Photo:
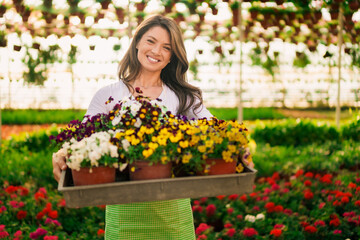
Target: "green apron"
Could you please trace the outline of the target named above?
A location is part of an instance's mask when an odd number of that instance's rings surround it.
[[[105,238],[107,240],[183,240],[194,240],[195,236],[192,209],[191,211],[190,199],[177,199],[174,200],[147,202],[134,203],[118,205],[110,205],[106,206],[106,215]]]

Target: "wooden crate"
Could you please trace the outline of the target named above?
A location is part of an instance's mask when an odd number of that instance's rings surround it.
[[[245,168],[244,173],[220,175],[183,177],[151,180],[139,181],[124,181],[104,184],[81,186],[74,186],[72,180],[71,169],[63,170],[58,186],[58,190],[63,193],[66,202],[66,206],[71,208],[104,205],[121,204],[137,202],[141,202],[189,198],[211,197],[221,195],[225,195],[249,193],[253,191],[253,186],[257,170],[250,168]]]

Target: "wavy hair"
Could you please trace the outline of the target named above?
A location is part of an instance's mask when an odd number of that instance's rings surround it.
[[[192,105],[194,105],[193,112],[196,115],[195,111],[203,104],[202,93],[200,89],[188,83],[186,75],[189,66],[181,30],[173,19],[160,15],[154,15],[144,20],[137,28],[129,48],[119,64],[119,69],[118,73],[119,77],[130,90],[131,87],[130,82],[136,79],[140,73],[141,65],[137,57],[137,51],[136,46],[146,32],[155,26],[159,26],[166,30],[169,34],[171,47],[172,51],[170,63],[163,68],[161,72],[160,77],[164,84],[174,91],[179,100],[178,114],[186,115]]]

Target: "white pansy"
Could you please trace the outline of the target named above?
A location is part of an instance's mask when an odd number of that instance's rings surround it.
[[[128,165],[128,163],[120,163],[119,171],[120,170],[121,171],[125,170]]]
[[[136,122],[135,122],[134,126],[138,128],[141,126],[142,122],[140,118],[136,118]]]
[[[135,116],[139,110],[141,106],[142,105],[138,102],[136,102],[132,104],[130,108],[131,112],[132,115]]]
[[[115,116],[113,120],[112,121],[112,125],[115,126],[119,124],[121,119],[121,116]]]
[[[265,219],[265,215],[262,213],[260,213],[256,215],[256,220],[260,220]]]
[[[127,139],[123,139],[121,142],[123,147],[126,152],[127,152],[130,145],[130,143]]]
[[[252,222],[252,223],[255,222],[256,218],[255,216],[251,215],[246,215],[245,217],[245,221]]]

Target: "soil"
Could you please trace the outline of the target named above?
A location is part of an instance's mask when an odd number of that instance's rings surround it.
[[[321,119],[327,119],[330,117],[326,114],[314,111],[305,111],[289,109],[279,109],[278,111],[284,115],[284,116],[294,118],[302,118]]]
[[[9,139],[11,136],[16,135],[20,135],[20,134],[36,132],[36,131],[48,129],[53,125],[49,124],[33,125],[32,125],[28,124],[30,125],[2,125],[1,128],[1,135],[2,139]],[[58,125],[56,125],[60,127],[62,126]]]

